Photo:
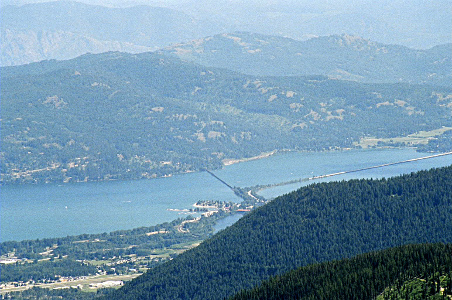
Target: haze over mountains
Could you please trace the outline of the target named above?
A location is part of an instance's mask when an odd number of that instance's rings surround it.
[[[106,7],[68,1],[53,2],[2,7],[2,64],[21,64],[35,60],[76,56],[87,51],[102,52],[109,49],[136,52],[159,48],[156,52],[136,55],[118,52],[82,56],[68,61],[48,61],[15,67],[2,67],[2,157],[2,181],[13,182],[71,181],[153,177],[220,166],[222,159],[247,157],[276,149],[293,149],[315,150],[352,147],[362,138],[369,135],[381,138],[391,138],[451,126],[450,104],[452,83],[452,44],[442,44],[426,50],[415,50],[404,46],[390,45],[347,34],[316,37],[304,41],[278,36],[244,32],[211,34],[233,28],[250,28],[234,22],[228,7],[215,22],[209,21],[205,12],[219,9],[225,4],[221,1],[215,9],[208,1],[194,17],[178,10],[148,6]],[[243,23],[247,18],[242,13],[249,7],[250,14],[274,11],[315,12],[323,16],[328,12],[344,12],[337,5],[321,3],[304,7],[270,2],[267,6],[250,1],[236,7]],[[428,13],[438,12],[438,5],[425,4]],[[188,7],[191,2],[178,2],[180,9],[192,13]],[[119,141],[114,132],[129,132]],[[388,10],[402,7],[402,3],[396,2]],[[432,21],[432,30],[439,23],[439,18]],[[440,150],[449,147],[441,139]],[[92,126],[99,128],[91,133]]]
[[[88,1],[84,3],[65,1],[29,4],[21,6],[9,6],[5,4],[22,4],[28,1],[2,1],[1,18],[1,66],[15,65],[48,59],[69,59],[88,52],[95,53],[110,51],[122,51],[134,53],[153,50],[174,44],[217,34],[239,31],[255,32],[267,35],[284,36],[299,40],[305,40],[311,37],[335,34],[348,34],[383,43],[398,44],[420,49],[424,49],[451,42],[449,29],[452,25],[449,14],[451,6],[450,1],[442,0],[433,2],[417,1],[407,4],[402,1],[380,1],[376,4],[370,4],[359,0],[350,2],[336,1],[319,1],[314,4],[294,1],[246,1],[242,3],[227,1],[205,1],[201,3],[194,3],[190,1],[167,1],[163,2],[133,1],[125,3],[120,1]],[[110,8],[91,4],[110,4]],[[151,4],[155,6],[144,5],[134,6],[130,4]]]
[[[246,74],[264,76],[325,75],[332,78],[365,82],[389,82],[424,83],[449,86],[452,84],[452,44],[440,45],[428,50],[414,50],[406,47],[394,45],[387,45],[345,34],[314,38],[307,41],[299,41],[287,38],[240,32],[212,36],[186,43],[176,44],[158,52],[173,54],[185,60],[192,61],[207,66],[225,68]]]
[[[2,40],[1,45],[2,52],[1,65],[15,65],[48,59],[66,59],[75,57],[89,52],[96,53],[111,51],[122,51],[135,53],[154,50],[172,43],[191,39],[195,37],[201,37],[216,31],[215,25],[204,20],[204,24],[181,12],[169,9],[146,6],[138,6],[127,8],[110,8],[66,1],[60,1],[36,4],[30,4],[19,7],[13,6],[6,6],[2,8],[1,15],[2,22],[1,29]]]

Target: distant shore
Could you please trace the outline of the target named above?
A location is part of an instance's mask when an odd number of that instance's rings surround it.
[[[279,151],[276,150],[272,150],[274,151],[262,153],[259,155],[253,157],[238,159],[226,159],[222,160],[223,165],[226,166],[232,165],[238,163],[250,161],[260,159],[269,157],[273,155]]]

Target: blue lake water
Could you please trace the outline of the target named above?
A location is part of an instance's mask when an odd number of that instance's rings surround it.
[[[364,150],[333,152],[312,153],[308,153],[296,159],[280,160],[278,170],[284,170],[292,175],[287,177],[287,181],[302,178],[309,178],[314,176],[323,175],[344,171],[350,171],[362,168],[366,168],[388,163],[394,163],[411,159],[429,156],[432,154],[419,153],[411,149],[383,149],[381,150]],[[452,155],[447,155],[433,158],[388,166],[381,168],[376,168],[319,179],[262,190],[258,193],[268,199],[279,196],[307,185],[318,182],[337,181],[364,178],[377,178],[390,177],[422,170],[427,170],[434,167],[440,167],[452,165]]]
[[[245,213],[235,213],[237,214],[233,214],[219,220],[217,222],[213,227],[214,228],[214,232],[218,232],[218,231],[223,229],[233,224],[241,218],[244,214]]]
[[[57,237],[87,233],[99,233],[154,225],[187,216],[180,212],[167,210],[191,208],[192,204],[199,200],[241,201],[230,189],[207,173],[201,172],[186,174],[165,178],[146,180],[79,183],[58,185],[58,184],[11,186],[1,186],[0,218],[1,241]],[[358,150],[310,153],[302,152],[291,152],[279,154],[263,159],[245,162],[228,166],[214,173],[233,186],[245,187],[260,184],[269,184],[366,167],[426,156],[426,153],[418,153],[411,149],[393,149],[389,150]],[[435,158],[327,178],[322,180],[343,180],[353,178],[373,178],[388,177],[434,167],[452,165],[452,155]],[[263,190],[259,193],[268,199],[294,190],[307,183],[290,185]]]

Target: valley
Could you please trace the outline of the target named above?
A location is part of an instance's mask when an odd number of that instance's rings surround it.
[[[90,235],[70,236],[63,238],[24,241],[20,242],[4,242],[0,244],[1,250],[2,279],[0,286],[0,294],[4,295],[36,288],[55,290],[75,289],[80,292],[91,294],[100,289],[118,288],[128,281],[141,275],[147,270],[157,265],[168,261],[187,250],[195,247],[213,233],[212,227],[216,220],[223,218],[238,208],[233,204],[206,202],[197,202],[197,209],[204,208],[203,219],[190,217],[176,220],[170,223],[159,224],[154,227],[142,228],[117,232]]]
[[[424,145],[428,145],[429,141],[435,139],[443,134],[448,132],[452,130],[452,127],[444,127],[429,131],[423,131],[405,136],[406,137],[383,138],[367,137],[363,138],[358,142],[355,143],[355,145],[365,149],[365,148],[381,146],[390,146],[405,145],[417,147]]]
[[[185,1],[97,0],[93,1],[1,0],[0,7],[1,134],[0,139],[0,299],[30,300],[243,299],[372,299],[382,300],[452,299],[452,79],[450,1],[404,1],[233,1],[229,0]]]
[[[16,282],[12,283],[8,283],[0,285],[0,294],[12,293],[25,291],[29,289],[38,288],[54,290],[76,289],[86,293],[96,292],[98,288],[109,288],[116,287],[118,288],[123,285],[125,281],[129,281],[143,274],[141,273],[137,273],[133,275],[100,275],[77,277],[61,278],[55,282],[41,284],[29,282],[25,283]]]

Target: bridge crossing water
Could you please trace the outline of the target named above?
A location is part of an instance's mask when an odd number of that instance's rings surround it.
[[[444,152],[446,153],[441,153],[422,157],[416,158],[395,162],[383,164],[367,167],[356,169],[338,172],[322,175],[305,178],[303,178],[282,182],[274,184],[264,185],[258,185],[250,188],[248,193],[256,195],[257,192],[265,189],[293,184],[304,182],[341,175],[363,171],[373,169],[382,168],[390,166],[402,164],[424,160],[443,156],[452,155],[452,152]]]
[[[358,172],[366,170],[380,168],[395,165],[407,163],[427,159],[443,156],[450,155],[452,154],[452,152],[445,152],[447,153],[442,153],[423,157],[406,160],[402,161],[384,164],[369,167],[361,168],[353,170],[339,172],[323,175],[307,178],[307,180],[311,180],[324,178],[334,176],[351,173]]]
[[[256,193],[265,189],[293,184],[310,181],[318,179],[326,178],[340,175],[352,173],[378,168],[382,168],[395,165],[408,163],[423,160],[444,156],[448,155],[452,155],[452,152],[446,152],[422,157],[405,160],[396,162],[388,163],[367,167],[356,169],[338,172],[306,178],[302,178],[273,184],[265,185],[257,185],[252,187],[246,188],[242,188],[234,187],[229,184],[225,181],[213,173],[212,171],[206,170],[206,172],[225,185],[229,188],[238,196],[244,200],[250,200],[260,202],[262,202],[263,198],[262,196],[258,196]]]
[[[221,182],[232,190],[235,191],[234,187],[233,187],[217,176],[212,172],[208,170],[205,171],[215,178]]]
[[[218,177],[228,184],[218,184],[218,180],[207,172],[191,173],[159,179],[128,181],[111,181],[82,183],[6,186],[1,186],[0,235],[2,240],[19,240],[76,235],[86,233],[99,233],[148,226],[168,222],[180,217],[180,211],[168,210],[174,208],[178,209],[191,208],[192,204],[200,200],[209,199],[227,202],[240,200],[229,192],[232,187],[237,189],[241,197],[248,197],[245,204],[249,205],[287,193],[299,187],[315,175],[330,174],[344,170],[349,170],[378,165],[394,161],[401,161],[424,156],[413,149],[377,149],[373,150],[357,150],[307,153],[303,152],[289,152],[261,159],[226,166],[220,170],[211,171]],[[425,170],[434,167],[450,166],[452,162],[452,154],[402,165],[354,173],[351,177],[372,176],[382,176],[389,177],[419,170]],[[260,184],[275,183],[298,179],[304,183],[266,189],[256,194]],[[251,197],[248,193],[255,186],[252,193],[259,201]],[[318,180],[336,179],[345,175]],[[133,218],[129,217],[133,211]]]

